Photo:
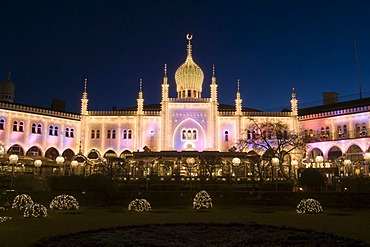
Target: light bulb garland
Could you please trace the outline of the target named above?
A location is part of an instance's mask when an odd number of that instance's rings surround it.
[[[195,197],[193,201],[193,208],[197,209],[206,208],[210,208],[213,206],[211,197],[210,196],[205,190],[201,190],[203,191],[198,192]]]
[[[47,217],[47,208],[41,204],[37,203],[33,203],[35,204],[31,204],[26,207],[23,214],[24,218],[28,218],[32,217],[39,218],[43,217]]]
[[[12,205],[12,209],[20,210],[24,210],[28,205],[32,205],[33,204],[33,200],[32,199],[29,195],[25,194],[20,194],[22,195],[17,195],[13,201]]]
[[[297,206],[297,213],[303,214],[308,213],[319,213],[323,211],[323,209],[319,202],[317,200],[313,199],[302,199],[298,205]]]
[[[75,198],[73,196],[69,195],[62,194],[55,197],[51,202],[49,206],[51,209],[68,210],[75,210],[79,209],[79,204]]]
[[[132,200],[129,205],[128,208],[129,211],[136,211],[138,212],[151,211],[151,206],[149,202],[147,200],[143,199],[134,199],[136,200]]]

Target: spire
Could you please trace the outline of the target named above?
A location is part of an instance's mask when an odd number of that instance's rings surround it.
[[[191,40],[193,36],[189,34],[188,33],[186,37],[188,41],[187,50],[188,54],[188,58],[191,58],[192,56],[192,49]]]
[[[85,79],[84,82],[84,90],[82,95],[81,104],[81,114],[83,115],[87,115],[88,107],[88,99],[87,95],[88,97],[87,90],[87,79]]]
[[[8,71],[7,76],[7,80],[9,80],[10,82],[11,78],[11,71]]]
[[[143,97],[142,86],[142,79],[140,79],[140,86],[139,93],[137,101],[137,113],[141,115],[142,114],[143,114],[144,101]]]
[[[217,102],[217,86],[215,74],[215,65],[213,65],[212,70],[212,81],[210,87],[211,99],[213,102]]]
[[[240,96],[240,81],[238,78],[237,86],[237,90],[235,102],[236,112],[235,114],[238,115],[242,115],[242,100]]]
[[[168,101],[169,88],[167,74],[167,64],[165,64],[164,69],[164,76],[162,86],[162,101]]]
[[[294,87],[292,89],[292,99],[290,100],[291,104],[291,108],[292,116],[298,116],[298,100],[296,98],[296,93]]]

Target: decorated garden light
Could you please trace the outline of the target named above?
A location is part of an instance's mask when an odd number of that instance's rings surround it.
[[[20,194],[22,195],[17,195],[13,201],[12,205],[12,209],[20,210],[24,210],[27,206],[33,204],[33,200],[32,199],[29,195],[25,194]]]
[[[151,206],[149,202],[147,200],[143,199],[134,199],[136,200],[132,200],[129,205],[128,208],[129,211],[133,211],[140,212],[149,211],[151,210]]]
[[[79,204],[76,199],[72,196],[63,194],[64,195],[59,195],[54,198],[51,202],[49,207],[52,209],[67,210],[75,210],[79,209]]]
[[[210,208],[213,206],[211,197],[210,196],[205,190],[201,190],[203,191],[198,192],[195,197],[193,201],[193,208],[197,209],[206,208]]]
[[[15,154],[11,154],[9,157],[9,162],[12,166],[11,181],[11,188],[13,188],[14,172],[14,166],[17,164],[18,160],[18,155]]]
[[[64,176],[65,174],[65,163],[64,165],[65,158],[62,156],[58,156],[56,159],[56,163],[59,164],[57,165],[61,167],[62,164],[64,164],[63,170]]]
[[[41,171],[42,161],[38,159],[34,161],[34,165],[36,169],[36,175],[38,172],[37,171],[39,167],[40,170],[40,174],[41,176]]]
[[[35,203],[33,204],[29,204],[25,209],[23,214],[24,218],[28,218],[33,217],[37,218],[46,217],[47,215],[47,211],[46,207],[41,204]]]
[[[296,211],[301,214],[310,213],[314,214],[315,213],[319,213],[323,211],[323,209],[319,202],[317,200],[313,199],[302,199],[298,205]]]
[[[13,218],[10,216],[0,216],[0,223],[2,223],[10,220]],[[0,207],[0,212],[3,211],[8,210],[6,208],[2,207]]]

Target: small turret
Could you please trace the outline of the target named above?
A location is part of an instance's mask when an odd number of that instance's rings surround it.
[[[216,82],[215,70],[215,66],[213,64],[213,68],[212,81],[210,87],[211,98],[212,102],[217,102],[217,86],[218,86]]]
[[[240,82],[238,78],[238,83],[236,97],[235,102],[236,110],[235,114],[238,115],[242,115],[242,100],[240,96]]]
[[[88,100],[87,95],[88,97],[87,90],[87,79],[85,79],[84,84],[84,90],[81,101],[81,114],[83,115],[87,115],[88,113]]]
[[[167,74],[167,64],[165,64],[164,71],[164,76],[162,86],[162,102],[164,101],[168,101],[169,92],[169,88]]]
[[[294,87],[293,86],[292,93],[292,98],[290,102],[291,102],[291,106],[292,116],[298,116],[298,100],[296,99],[296,95]]]
[[[139,93],[137,101],[137,113],[138,115],[142,115],[144,112],[143,108],[144,106],[144,102],[142,88],[142,79],[140,79],[140,84]]]
[[[14,100],[15,85],[11,80],[11,72],[9,71],[7,75],[7,79],[0,84],[0,101],[13,102]]]

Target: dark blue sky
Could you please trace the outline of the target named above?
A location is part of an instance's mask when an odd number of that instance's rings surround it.
[[[296,88],[297,96],[301,107],[319,103],[323,92],[337,91],[343,99],[359,97],[354,41],[356,36],[359,55],[362,86],[364,97],[370,96],[370,1],[281,1],[246,0],[234,1],[184,1],[180,0],[166,1],[162,0],[104,1],[65,0],[31,1],[3,0],[0,4],[0,80],[5,79],[8,70],[12,70],[12,78],[16,85],[16,102],[49,108],[52,98],[58,98],[66,101],[68,111],[79,112],[84,79],[88,77],[89,110],[110,110],[113,105],[119,108],[135,106],[140,81],[142,77],[145,104],[158,103],[160,99],[164,64],[167,63],[171,97],[176,97],[175,71],[184,62],[186,55],[186,33],[193,34],[193,58],[205,73],[202,97],[208,97],[213,63],[215,64],[220,103],[234,104],[237,81],[240,78],[243,106],[266,110],[276,110],[289,105],[292,86]]]

